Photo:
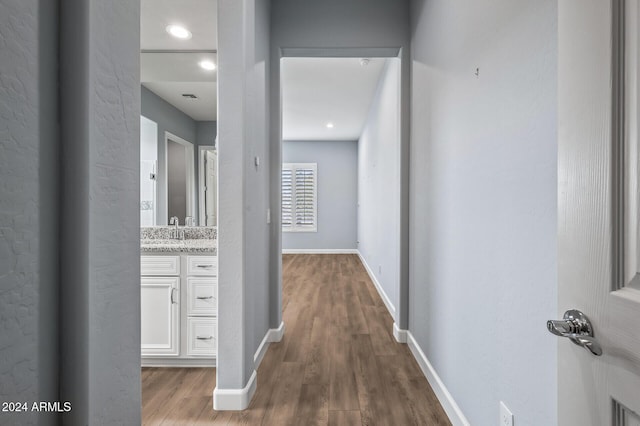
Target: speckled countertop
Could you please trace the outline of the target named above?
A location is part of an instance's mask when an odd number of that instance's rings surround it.
[[[147,253],[167,253],[171,252],[194,253],[200,253],[204,254],[217,255],[217,240],[209,239],[187,239],[183,240],[161,239],[143,239],[141,242],[141,251]]]
[[[141,251],[144,253],[169,253],[173,252],[182,253],[192,253],[213,255],[217,255],[217,229],[214,227],[209,228],[201,227],[182,227],[178,228],[185,231],[185,240],[169,239],[170,231],[174,227],[154,227],[152,228],[141,228]]]

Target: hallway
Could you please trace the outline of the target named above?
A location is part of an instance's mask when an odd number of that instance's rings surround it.
[[[283,255],[283,316],[286,328],[283,340],[270,346],[258,370],[258,389],[248,409],[242,412],[215,412],[211,410],[211,391],[215,384],[214,369],[143,369],[142,377],[143,399],[143,423],[150,425],[190,424],[251,425],[445,425],[450,423],[406,345],[398,344],[391,335],[392,319],[369,278],[357,255],[322,255]]]

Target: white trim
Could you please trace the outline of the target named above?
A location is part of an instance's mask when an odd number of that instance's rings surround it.
[[[291,225],[287,226],[282,225],[282,232],[287,232],[318,233],[318,170],[317,163],[282,163],[281,171],[290,170],[292,182],[291,185],[292,194],[291,203],[291,218],[292,222]],[[297,178],[296,178],[298,169],[312,170],[313,174],[313,226],[303,225],[297,225],[296,210],[295,206],[297,202]],[[281,181],[281,188],[282,186],[282,179]]]
[[[396,316],[396,310],[393,304],[378,281],[373,272],[367,263],[362,254],[358,251],[357,253],[369,276],[374,285],[395,322]]]
[[[246,385],[243,389],[220,389],[216,386],[213,392],[213,406],[214,410],[223,411],[231,410],[232,411],[243,410],[247,408],[256,390],[257,382],[257,375],[255,369]]]
[[[393,327],[393,335],[397,342],[402,343],[407,343],[407,336],[408,330],[404,330],[399,328],[396,322],[394,322]]]
[[[453,426],[470,426],[470,422],[467,420],[462,411],[453,398],[413,336],[409,330],[407,333],[408,346],[439,401],[446,413]]]
[[[282,252],[284,254],[358,254],[358,249],[283,249]]]
[[[183,368],[200,367],[216,367],[216,361],[215,357],[206,359],[188,359],[190,358],[172,359],[164,358],[158,359],[143,357],[141,359],[141,367],[179,367]]]
[[[284,334],[285,328],[284,322],[281,322],[280,326],[276,329],[268,329],[263,339],[254,356],[254,369],[257,370],[271,342],[280,342]]]

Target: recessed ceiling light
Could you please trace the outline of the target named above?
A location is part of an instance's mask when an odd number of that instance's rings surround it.
[[[326,127],[330,129],[334,128],[334,124],[332,122],[328,122],[326,125]]]
[[[199,66],[205,70],[210,71],[212,71],[216,69],[216,67],[215,63],[209,60],[203,60],[199,62]]]
[[[192,33],[184,27],[179,25],[170,25],[166,27],[166,31],[171,35],[177,38],[185,40],[189,39],[192,37]]]

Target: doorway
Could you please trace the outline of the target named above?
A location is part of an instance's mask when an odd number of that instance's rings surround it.
[[[194,198],[195,183],[194,180],[194,147],[192,143],[167,132],[165,132],[165,141],[166,163],[165,169],[167,173],[166,193],[167,207],[167,214],[168,218],[177,217],[181,223],[187,223],[186,218],[193,218],[195,213]]]
[[[281,182],[282,254],[356,254],[372,280],[393,319],[397,324],[401,295],[401,194],[402,182],[400,165],[402,148],[401,117],[401,60],[397,57],[329,57],[298,56],[281,58],[280,62],[282,95],[282,159]]]

